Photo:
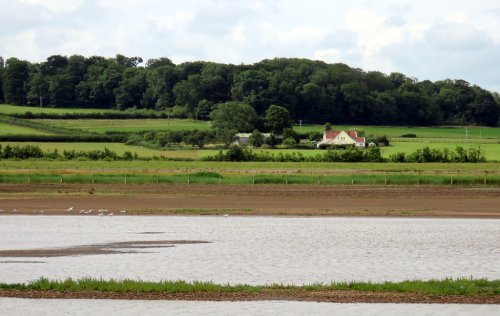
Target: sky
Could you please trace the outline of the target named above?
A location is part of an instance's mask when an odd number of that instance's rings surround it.
[[[237,64],[248,64],[276,57],[294,57],[321,60],[330,63],[344,63],[367,71],[400,72],[420,80],[462,79],[490,90],[500,92],[500,0],[352,0],[346,1],[330,0],[176,0],[0,0],[0,57],[15,57],[39,63],[54,54],[67,55],[78,54],[86,56],[98,55],[112,57],[119,53],[128,56],[139,56],[146,60],[150,58],[168,57],[176,63],[198,60]]]

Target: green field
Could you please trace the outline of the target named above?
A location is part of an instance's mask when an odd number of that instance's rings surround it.
[[[0,122],[0,135],[48,135],[48,133],[34,129],[26,127],[18,126],[7,124]]]
[[[155,131],[160,130],[192,130],[196,129],[201,130],[206,130],[210,129],[210,122],[204,121],[185,119],[101,119],[88,119],[74,120],[68,119],[64,120],[42,119],[33,120],[45,124],[69,128],[75,128],[91,132],[102,133],[109,131],[134,132],[149,130]]]
[[[65,150],[87,151],[94,150],[103,150],[106,148],[120,155],[127,151],[138,154],[142,158],[150,158],[154,156],[163,156],[171,158],[198,158],[199,154],[196,150],[168,151],[164,151],[152,149],[140,146],[133,146],[120,143],[77,143],[73,142],[69,143],[53,142],[1,142],[2,146],[8,145],[15,146],[35,145],[46,151],[52,151],[56,149],[61,153]]]
[[[351,130],[355,129],[359,131],[364,131],[366,136],[373,134],[380,136],[385,134],[389,137],[399,137],[405,134],[415,134],[419,138],[458,138],[465,139],[466,137],[464,127],[404,127],[370,126],[357,126],[333,125],[331,130]],[[493,138],[500,139],[500,128],[480,127],[473,126],[471,127],[467,127],[469,139],[483,139]],[[296,125],[293,127],[297,132],[306,133],[314,131],[323,133],[324,125],[305,125],[301,127]]]
[[[3,104],[0,104],[0,114],[20,114],[28,112],[35,113],[53,113],[57,114],[76,113],[100,113],[117,112],[121,112],[117,110],[101,109],[94,109],[72,108],[55,108],[43,107],[19,106]]]
[[[480,174],[487,172],[493,174],[500,173],[500,163],[485,163],[374,163],[336,163],[314,162],[219,162],[197,161],[166,161],[156,160],[144,161],[140,160],[124,161],[56,160],[52,161],[42,160],[0,160],[0,169],[4,172],[11,172],[15,173],[35,170],[39,172],[75,172],[93,170],[101,172],[139,173],[158,172],[177,172],[212,171],[223,173],[264,173],[313,174],[325,175],[336,174],[356,174],[393,172],[414,173],[423,172],[427,173]]]

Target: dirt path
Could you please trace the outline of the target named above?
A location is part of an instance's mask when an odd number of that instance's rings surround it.
[[[0,290],[0,297],[34,298],[81,299],[109,299],[142,300],[181,300],[204,301],[246,301],[269,300],[311,301],[320,302],[353,303],[427,303],[450,304],[500,304],[500,295],[430,295],[411,293],[387,292],[372,292],[344,290],[322,291],[288,290],[265,290],[259,293],[239,292],[218,292],[214,291],[206,292],[178,293],[154,292],[147,293],[137,292],[109,292],[87,291],[67,291],[63,292],[55,291],[31,291],[9,290]]]
[[[472,217],[500,218],[500,188],[429,186],[337,186],[315,185],[120,185],[33,184],[28,185],[0,184],[0,215],[22,214],[41,215],[55,214],[80,215],[82,210],[95,210],[90,215],[97,214],[97,209],[106,209],[116,215],[146,214],[159,215],[216,214],[255,215],[342,216]],[[70,207],[74,207],[72,211],[64,211]]]

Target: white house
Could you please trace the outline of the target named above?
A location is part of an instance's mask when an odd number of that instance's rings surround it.
[[[365,137],[358,137],[357,131],[345,131],[324,131],[323,138],[320,142],[316,143],[318,148],[324,144],[328,145],[341,146],[346,146],[350,145],[358,147],[365,147],[366,143]]]
[[[248,144],[250,136],[253,134],[251,133],[237,133],[236,135],[236,139],[233,144],[242,145]],[[269,138],[271,134],[269,133],[262,133],[263,138],[265,139]],[[278,136],[277,138],[279,138]]]

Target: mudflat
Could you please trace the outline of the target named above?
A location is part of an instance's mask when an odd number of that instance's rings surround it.
[[[231,215],[288,216],[384,216],[429,217],[500,218],[500,187],[408,186],[359,186],[307,185],[207,185],[193,184],[189,185],[169,184],[96,184],[92,185],[68,184],[0,184],[0,215],[96,215],[102,213],[96,210],[108,210],[103,215],[177,215],[212,215],[227,214]]]

